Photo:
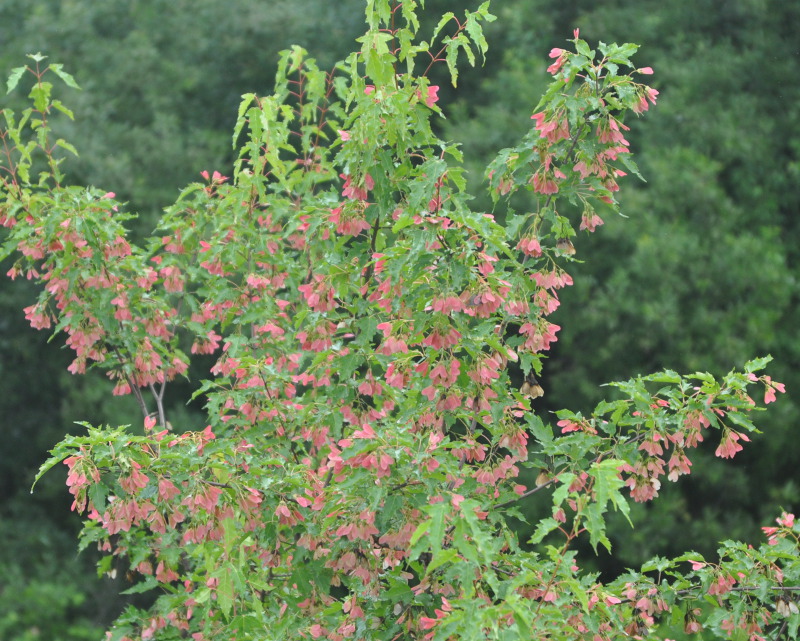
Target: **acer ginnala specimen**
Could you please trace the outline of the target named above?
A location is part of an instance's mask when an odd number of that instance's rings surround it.
[[[755,429],[751,419],[760,399],[770,403],[784,387],[762,372],[769,358],[755,360],[722,378],[668,371],[616,384],[618,400],[600,403],[589,416],[562,410],[554,426],[532,409],[530,401],[548,388],[540,366],[561,327],[551,320],[569,276],[579,231],[594,232],[618,207],[614,196],[625,173],[638,174],[625,136],[627,111],[642,114],[656,103],[658,92],[642,82],[653,70],[632,64],[636,44],[589,46],[576,30],[567,48],[550,51],[552,84],[533,112],[530,131],[515,147],[501,150],[486,171],[495,211],[472,211],[458,146],[435,137],[429,122],[440,115],[438,88],[427,80],[431,68],[445,64],[455,85],[460,57],[472,64],[488,50],[481,26],[492,19],[488,2],[461,15],[445,14],[432,34],[418,34],[418,3],[369,0],[361,49],[325,72],[300,47],[282,53],[273,95],[244,95],[232,139],[239,156],[228,176],[208,171],[167,208],[150,240],[138,247],[126,238],[124,206],[109,192],[67,185],[59,163],[72,145],[52,138],[50,119],[73,115],[53,94],[52,79],[76,86],[72,76],[39,55],[11,73],[8,90],[29,81],[31,106],[20,114],[3,109],[0,220],[6,229],[3,254],[16,256],[8,275],[40,281],[42,294],[24,311],[34,327],[62,332],[75,355],[71,372],[101,367],[111,380],[110,393],[135,395],[145,430],[86,425],[88,435],[66,437],[39,473],[65,462],[74,506],[86,519],[80,545],[99,545],[104,573],[122,557],[140,578],[133,590],[158,594],[150,610],[128,609],[109,633],[109,639],[382,639],[610,639],[700,632],[756,639],[797,636],[798,526],[791,514],[779,515],[760,548],[726,541],[714,563],[695,553],[653,562],[604,583],[580,567],[573,546],[580,538],[611,550],[604,523],[609,509],[628,514],[628,501],[655,500],[663,482],[691,472],[691,451],[704,439],[718,443],[717,456],[733,457]],[[215,361],[194,394],[205,399],[208,425],[199,433],[170,425],[163,401],[194,355],[210,355]],[[520,541],[506,522],[533,493],[553,497],[529,541]],[[532,488],[519,483],[518,473],[526,465],[543,470]],[[512,212],[508,198],[526,190],[529,208]]]

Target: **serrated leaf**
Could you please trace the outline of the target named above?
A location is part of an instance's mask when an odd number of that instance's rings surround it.
[[[63,70],[63,65],[59,64],[50,64],[49,69],[54,73],[70,87],[77,89],[81,89],[77,83],[72,75]]]
[[[64,149],[70,152],[77,157],[79,155],[77,151],[74,146],[70,143],[62,139],[58,139],[55,144],[55,145]]]
[[[245,123],[245,114],[252,103],[256,99],[256,94],[252,93],[247,93],[242,95],[242,100],[239,106],[236,122],[232,139],[233,148],[236,149],[236,144],[242,129]]]
[[[771,355],[767,355],[767,356],[759,358],[754,359],[747,362],[744,367],[744,371],[747,373],[752,373],[764,369],[773,359]]]
[[[476,18],[474,14],[468,14],[466,22],[465,29],[470,38],[477,46],[480,51],[485,63],[485,54],[488,50],[488,44],[484,36],[482,26]]]
[[[629,58],[637,52],[639,45],[631,43],[625,43],[622,45],[618,45],[614,44],[610,45],[606,54],[609,60],[616,63],[628,65],[631,65]]]
[[[672,564],[668,559],[660,556],[656,556],[643,564],[641,568],[641,572],[662,572],[669,568]]]
[[[459,521],[457,524],[453,539],[454,544],[459,553],[468,561],[477,565],[480,563],[477,548],[466,534],[463,521]]]
[[[425,534],[427,533],[430,528],[432,523],[431,519],[427,519],[418,525],[416,529],[412,535],[409,540],[409,547],[413,547],[418,540]]]
[[[529,414],[528,423],[528,428],[539,443],[545,445],[553,442],[554,438],[552,426],[544,424],[539,417],[534,414]]]
[[[539,543],[551,532],[559,527],[559,523],[552,516],[539,521],[533,535],[531,537],[528,542],[531,544],[535,544]]]
[[[429,574],[441,566],[454,560],[458,557],[458,551],[452,548],[446,548],[438,551],[434,553],[430,562],[427,567],[426,574]]]
[[[740,412],[734,411],[729,411],[726,416],[729,421],[739,427],[743,427],[749,431],[754,431],[755,427],[752,421],[745,415]]]
[[[90,486],[88,493],[88,498],[94,508],[101,513],[104,508],[108,491],[107,487],[101,483],[95,483]]]
[[[585,529],[590,534],[590,543],[596,555],[598,544],[602,543],[607,550],[611,553],[611,545],[606,533],[606,524],[603,515],[606,511],[605,504],[593,503],[586,507],[583,513]]]
[[[637,164],[627,154],[623,154],[619,156],[619,157],[624,166],[632,173],[639,178],[642,182],[647,182],[646,180],[640,172]]]
[[[497,18],[495,15],[488,12],[492,0],[485,0],[479,7],[476,13],[480,14],[486,22],[494,22]]]
[[[671,383],[676,384],[680,383],[682,379],[680,375],[671,370],[667,370],[645,377],[647,381],[662,383]]]
[[[227,617],[230,613],[233,605],[234,589],[234,584],[233,569],[228,566],[224,566],[219,573],[217,577],[219,582],[216,589],[217,595],[217,601],[223,614]]]
[[[447,23],[451,21],[454,17],[454,14],[451,12],[447,12],[442,16],[434,30],[431,39],[435,38]]]
[[[13,69],[10,74],[7,80],[7,94],[12,92],[17,86],[19,81],[26,70],[26,67],[18,67]]]
[[[74,120],[74,115],[72,111],[65,106],[58,100],[52,100],[51,106],[60,112],[66,115],[70,120]]]
[[[115,624],[108,634],[109,634],[108,641],[121,641],[125,639],[134,634],[133,628],[129,625]]]
[[[516,240],[523,224],[530,220],[530,215],[517,215],[506,219],[505,232],[508,239],[512,241]]]
[[[121,592],[120,594],[127,595],[143,593],[158,587],[159,583],[155,577],[149,577],[141,582],[136,584],[130,588]]]
[[[458,48],[459,44],[457,39],[453,39],[447,44],[446,61],[451,77],[451,80],[453,87],[457,87],[458,72],[457,65]]]
[[[522,638],[533,638],[531,631],[529,619],[529,613],[521,607],[517,601],[512,601],[510,604],[512,608],[515,622],[522,633]]]
[[[445,514],[450,509],[447,503],[441,502],[430,507],[431,516],[430,537],[431,549],[436,550],[441,549],[444,537],[445,525]]]
[[[52,84],[47,82],[42,82],[34,86],[33,86],[28,96],[34,101],[34,105],[37,111],[42,112],[46,112],[52,87]],[[43,129],[39,129],[40,135]]]
[[[35,486],[43,475],[57,464],[69,457],[73,453],[63,442],[51,451],[52,456],[45,461],[40,467],[34,479],[30,492],[33,493]]]

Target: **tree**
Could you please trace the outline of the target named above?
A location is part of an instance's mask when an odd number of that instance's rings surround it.
[[[687,632],[744,630],[751,638],[797,634],[798,530],[793,515],[783,513],[759,549],[727,541],[716,563],[694,553],[653,562],[603,582],[581,568],[573,545],[581,539],[610,550],[604,522],[610,508],[627,515],[629,502],[655,499],[664,476],[672,480],[690,472],[690,450],[718,430],[717,456],[731,459],[750,438],[755,385],[769,404],[784,387],[761,372],[770,359],[762,357],[723,377],[667,371],[615,384],[620,397],[599,403],[590,413],[560,411],[555,431],[530,406],[548,384],[538,380],[545,354],[561,329],[547,318],[572,280],[565,268],[575,257],[575,227],[592,233],[617,206],[618,179],[638,171],[629,154],[624,114],[647,112],[659,93],[640,81],[653,70],[631,63],[637,45],[600,44],[593,51],[575,30],[571,51],[555,47],[550,53],[553,81],[533,115],[533,126],[517,145],[501,151],[488,168],[490,191],[503,219],[470,208],[459,147],[435,137],[430,126],[440,90],[427,79],[432,67],[444,63],[456,84],[460,54],[472,63],[488,49],[481,26],[492,19],[487,3],[461,17],[443,15],[429,41],[418,41],[416,3],[369,2],[362,48],[326,73],[299,46],[282,54],[273,96],[245,95],[233,135],[238,154],[231,179],[213,170],[185,189],[142,248],[127,241],[123,207],[110,192],[65,186],[60,153],[74,151],[69,143],[49,136],[51,116],[72,113],[52,95],[51,73],[75,87],[72,76],[40,56],[11,74],[9,89],[30,77],[32,106],[17,115],[6,108],[0,221],[9,230],[3,253],[18,255],[9,275],[43,282],[40,298],[24,310],[32,326],[62,331],[75,356],[69,371],[102,368],[113,382],[113,394],[132,395],[142,412],[144,431],[94,426],[59,443],[38,476],[63,460],[76,510],[87,515],[81,541],[105,551],[99,571],[112,573],[123,558],[141,580],[132,591],[159,590],[152,609],[127,611],[110,634],[112,639],[151,638],[290,638],[528,638],[533,630],[557,638],[640,636],[679,621]],[[209,377],[194,392],[206,402],[208,427],[196,432],[169,423],[164,395],[187,370],[191,355],[214,355]],[[508,523],[524,500],[541,492],[552,497],[530,540],[520,543]],[[509,197],[526,189],[535,204],[521,214],[508,208]],[[535,486],[524,487],[515,480],[524,465],[540,470]]]

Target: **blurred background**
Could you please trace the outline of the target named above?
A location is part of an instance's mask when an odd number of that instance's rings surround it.
[[[759,543],[761,525],[770,525],[781,509],[800,510],[798,367],[800,362],[798,264],[800,257],[800,83],[800,3],[764,0],[502,0],[492,8],[499,19],[486,28],[491,49],[484,68],[462,68],[458,89],[450,87],[444,69],[435,70],[446,119],[437,123],[441,137],[462,141],[474,187],[481,188],[483,168],[497,150],[514,142],[530,127],[532,110],[547,83],[547,53],[570,37],[577,26],[588,43],[629,41],[643,45],[636,63],[656,69],[651,84],[661,92],[656,109],[630,122],[632,148],[647,183],[625,178],[620,199],[627,219],[609,216],[595,235],[580,234],[575,244],[584,263],[571,267],[576,285],[563,293],[554,321],[564,327],[541,377],[546,394],[536,409],[546,413],[562,407],[586,411],[608,391],[601,384],[664,368],[723,373],[753,357],[770,353],[776,358],[768,373],[786,384],[788,393],[756,421],[764,433],[732,463],[713,457],[714,443],[696,455],[693,475],[664,487],[660,501],[633,509],[635,529],[616,521],[612,529],[615,556],[586,560],[608,574],[652,557],[693,549],[713,558],[716,542],[731,537]],[[27,62],[25,54],[40,51],[74,75],[83,91],[58,88],[63,102],[76,113],[75,123],[61,122],[58,129],[82,154],[66,167],[73,182],[113,191],[141,215],[131,231],[139,237],[149,232],[161,210],[204,170],[231,171],[230,138],[240,96],[245,92],[270,93],[278,51],[296,42],[327,67],[354,48],[363,23],[363,0],[112,0],[0,0],[0,76]],[[70,356],[44,333],[30,329],[21,311],[36,295],[26,282],[1,280],[0,297],[0,640],[13,641],[98,639],[124,606],[125,578],[97,580],[91,549],[77,554],[78,517],[71,513],[62,470],[48,473],[31,496],[30,484],[47,451],[68,432],[83,430],[74,421],[119,424],[139,415],[127,399],[113,398],[103,376],[73,377],[65,371]],[[479,5],[475,0],[427,0],[422,33],[425,38],[442,13]],[[172,400],[187,425],[202,427],[202,416],[176,394]],[[481,194],[474,207],[491,210],[491,201]],[[18,95],[2,99],[14,109]],[[526,507],[534,520],[539,505]]]

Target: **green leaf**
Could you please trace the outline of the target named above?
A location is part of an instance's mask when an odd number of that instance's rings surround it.
[[[639,45],[631,43],[625,43],[622,45],[613,44],[609,46],[605,54],[611,62],[631,66],[630,57],[635,54],[639,47]]]
[[[767,356],[759,358],[754,359],[747,362],[744,367],[744,371],[747,373],[753,373],[763,369],[770,363],[773,359],[771,355],[767,355]]]
[[[156,578],[151,576],[146,578],[145,580],[119,593],[125,595],[140,594],[151,590],[159,586],[159,583]]]
[[[60,100],[53,100],[51,104],[52,107],[64,114],[71,120],[74,120],[74,115],[72,111],[65,106],[63,104]]]
[[[108,488],[101,483],[95,483],[90,486],[88,493],[88,498],[94,508],[102,513],[102,511],[105,505],[108,492]]]
[[[455,15],[451,12],[447,12],[442,16],[434,30],[431,39],[435,38],[440,32],[447,23],[454,19]]]
[[[464,520],[459,520],[456,525],[453,537],[453,543],[460,554],[468,561],[474,564],[479,564],[478,550],[466,531]]]
[[[454,561],[458,556],[457,550],[452,548],[448,548],[446,549],[439,550],[434,553],[430,562],[427,567],[426,574],[430,574],[436,569],[447,563]]]
[[[445,502],[441,502],[428,507],[431,514],[430,539],[431,550],[440,550],[443,543],[445,528],[445,517],[449,509],[449,504]]]
[[[493,14],[489,13],[490,3],[491,5],[491,0],[485,0],[479,7],[476,12],[478,14],[485,20],[488,22],[493,22],[498,18]]]
[[[252,93],[247,93],[242,95],[242,99],[239,106],[237,117],[232,138],[232,145],[235,150],[237,147],[237,142],[246,121],[245,115],[253,101],[256,99],[256,94]]]
[[[604,516],[609,502],[623,513],[630,524],[629,511],[629,506],[619,490],[624,486],[624,481],[619,474],[619,468],[624,461],[609,459],[597,463],[593,464],[589,471],[589,475],[594,478],[594,501],[585,509],[586,528],[590,535],[590,542],[596,554],[598,542],[602,544],[611,552],[611,545],[605,534],[606,526]]]
[[[727,419],[732,423],[739,427],[744,428],[749,431],[754,431],[755,427],[752,421],[744,414],[734,410],[730,410],[726,415]]]
[[[576,51],[587,59],[588,61],[592,61],[594,58],[595,52],[589,48],[588,44],[583,40],[578,40],[576,44]]]
[[[514,600],[510,603],[512,609],[515,622],[522,633],[522,638],[534,638],[531,630],[529,616],[530,618],[530,612],[521,607],[518,601]]]
[[[19,81],[26,70],[26,67],[22,66],[13,69],[9,76],[7,80],[7,94],[12,92],[16,87]]]
[[[77,89],[81,89],[80,88],[75,80],[72,75],[64,71],[63,70],[63,65],[59,64],[50,64],[49,69],[54,73],[70,87]]]
[[[58,444],[51,452],[52,456],[45,461],[40,467],[34,479],[30,492],[33,493],[35,486],[43,475],[57,464],[63,461],[74,453],[67,440],[65,440]]]
[[[367,75],[377,86],[382,86],[390,83],[394,73],[393,65],[395,58],[389,50],[389,44],[392,38],[391,34],[381,32],[373,33],[358,39],[363,42],[362,49],[362,55]]]
[[[527,223],[531,219],[531,215],[527,214],[523,215],[516,215],[506,219],[505,232],[508,239],[512,241],[518,240],[517,239],[523,224]]]
[[[643,572],[663,572],[671,567],[672,565],[671,561],[661,556],[656,556],[642,565],[641,570]]]
[[[592,503],[586,507],[583,513],[585,527],[590,536],[590,543],[596,555],[598,551],[597,547],[601,542],[610,554],[611,551],[611,544],[606,534],[606,524],[603,515],[606,511],[604,506],[602,506],[598,503]]]
[[[420,538],[428,532],[431,527],[432,521],[431,519],[427,519],[419,524],[414,532],[410,538],[409,543],[409,547],[413,547]]]
[[[488,49],[488,44],[483,33],[482,25],[480,23],[476,18],[476,14],[472,13],[468,13],[465,28],[468,35],[477,46],[481,53],[485,64],[485,55]]]
[[[47,82],[41,82],[33,86],[29,94],[29,98],[33,100],[36,110],[43,113],[46,112],[49,102],[52,86],[52,84]]]
[[[559,522],[550,516],[539,521],[533,535],[531,537],[528,542],[531,544],[535,544],[539,543],[551,532],[559,527]]]
[[[623,154],[619,156],[619,157],[624,166],[632,173],[639,178],[642,182],[647,182],[646,180],[640,172],[638,166],[629,154]]]
[[[451,80],[453,87],[457,87],[458,72],[457,63],[459,40],[458,38],[453,38],[447,43],[446,58],[446,63],[451,76]]]
[[[665,371],[645,377],[645,380],[653,382],[679,384],[682,379],[680,375],[671,370],[665,370]]]
[[[230,613],[233,605],[234,593],[234,582],[233,569],[228,565],[221,567],[221,571],[214,573],[219,581],[217,587],[217,601],[223,614],[227,617]]]
[[[57,146],[66,150],[70,152],[77,157],[79,155],[77,151],[73,145],[62,139],[58,139],[55,144]]]

